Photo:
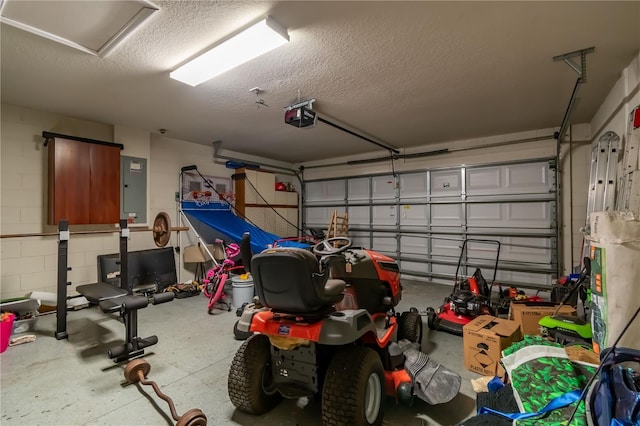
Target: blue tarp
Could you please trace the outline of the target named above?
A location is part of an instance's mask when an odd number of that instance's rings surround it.
[[[309,248],[308,244],[290,241],[279,241],[282,238],[267,232],[249,223],[232,213],[228,207],[215,203],[203,206],[197,206],[192,202],[183,201],[182,205],[184,213],[225,235],[235,242],[240,243],[243,233],[250,232],[251,248],[254,253],[259,253],[277,241],[279,246],[290,247]]]

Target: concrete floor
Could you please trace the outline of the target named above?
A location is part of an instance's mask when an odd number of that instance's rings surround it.
[[[124,364],[116,365],[106,357],[106,349],[123,341],[124,327],[113,317],[104,314],[96,307],[68,313],[68,341],[54,339],[56,315],[40,315],[34,333],[37,337],[36,342],[10,347],[0,357],[1,413],[0,424],[7,425],[169,425],[174,423],[170,416],[167,404],[156,396],[150,386],[126,385],[123,374]],[[232,328],[237,318],[234,311],[211,316],[207,314],[207,299],[201,295],[139,310],[139,331],[142,336],[157,334],[160,343],[147,349],[145,357],[151,365],[150,380],[156,381],[163,391],[174,400],[179,415],[192,408],[200,408],[207,415],[209,425],[321,425],[320,403],[312,400],[304,409],[298,408],[295,400],[286,400],[271,412],[258,418],[236,411],[227,396],[227,379],[232,358],[241,343],[233,339]],[[462,337],[429,330],[423,317],[424,328],[423,351],[463,377],[463,383],[459,395],[450,403],[434,406],[416,399],[411,407],[396,404],[391,398],[386,400],[384,425],[453,425],[471,416],[475,413],[475,396],[469,380],[480,376],[463,368]],[[437,306],[450,291],[452,287],[406,281],[398,312],[414,306],[423,311],[429,306]]]

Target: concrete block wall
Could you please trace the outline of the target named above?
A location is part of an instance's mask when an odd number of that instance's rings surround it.
[[[178,189],[178,177],[181,166],[196,163],[203,174],[229,177],[233,172],[222,165],[212,163],[213,148],[184,141],[153,135],[148,131],[116,125],[93,122],[11,105],[3,104],[1,113],[0,155],[0,234],[56,232],[57,228],[46,224],[47,188],[47,148],[43,147],[42,130],[124,144],[123,155],[148,158],[147,225],[151,225],[154,217],[160,211],[168,212],[174,225],[178,225],[175,193]],[[0,298],[22,297],[33,291],[57,292],[57,237],[0,238]],[[119,252],[118,233],[89,235],[72,235],[69,245],[69,265],[72,269],[67,276],[72,285],[68,290],[70,295],[75,294],[75,286],[97,281],[97,255]],[[129,242],[129,250],[155,249],[151,232],[132,232]],[[192,269],[182,269],[181,257],[176,253],[176,263],[183,281],[193,277]],[[183,246],[196,243],[192,233],[182,232],[181,238]],[[72,230],[87,230],[106,229],[101,225],[87,226],[72,226]],[[178,245],[177,233],[172,233],[170,245]]]

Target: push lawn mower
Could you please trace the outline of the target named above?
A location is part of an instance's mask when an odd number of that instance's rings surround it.
[[[457,267],[453,292],[450,296],[446,297],[442,306],[436,310],[432,308],[427,308],[428,325],[430,329],[446,331],[453,334],[462,335],[462,329],[464,325],[470,322],[479,315],[496,315],[491,303],[492,288],[495,282],[498,266],[501,243],[495,240],[465,239],[463,243]],[[480,268],[477,268],[471,277],[464,279],[460,276],[462,262],[470,242],[496,246],[496,253],[493,278],[490,286],[482,275]],[[503,307],[499,304],[498,309]],[[502,288],[499,293],[502,294]]]
[[[229,399],[239,410],[252,414],[262,414],[273,408],[283,398],[321,397],[323,424],[379,425],[383,422],[384,394],[408,401],[416,391],[415,386],[418,369],[405,368],[406,360],[396,341],[419,347],[422,336],[422,322],[417,310],[396,314],[394,308],[401,299],[400,270],[393,259],[372,251],[352,248],[351,240],[342,236],[322,241],[314,246],[313,253],[303,249],[281,248],[269,249],[252,257],[250,264],[259,303],[246,306],[236,326],[242,332],[253,333],[239,348],[232,362],[228,383]],[[440,389],[434,403],[447,402],[457,394],[460,384],[460,376],[442,367],[433,371],[430,378]],[[457,389],[451,377],[457,377]],[[443,389],[448,380],[450,390]]]
[[[539,322],[541,335],[549,337],[562,345],[583,344],[591,345],[592,337],[592,329],[591,325],[588,321],[586,309],[587,304],[588,288],[590,284],[590,277],[591,263],[590,258],[586,257],[583,259],[584,266],[577,281],[572,284],[572,288],[564,297],[555,312],[550,316],[543,317]],[[557,315],[561,308],[571,300],[578,300],[574,295],[578,293],[582,303],[583,309],[583,319],[577,316],[561,315]]]

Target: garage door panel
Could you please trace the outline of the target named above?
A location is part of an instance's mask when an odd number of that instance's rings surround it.
[[[396,210],[396,206],[395,205],[391,206],[373,206],[372,212],[373,216],[373,227],[384,227],[395,226],[397,219]]]
[[[455,169],[453,170],[436,171],[431,173],[431,181],[430,190],[433,197],[460,195],[462,190],[461,181],[461,174],[460,170]]]
[[[551,176],[548,163],[544,163],[522,164],[505,166],[506,188],[509,193],[548,193],[551,189]]]
[[[467,206],[467,222],[470,226],[477,225],[486,225],[488,223],[494,223],[497,221],[502,221],[503,217],[502,206],[501,204],[472,204]]]
[[[391,200],[395,199],[396,192],[395,189],[395,178],[391,175],[384,176],[377,176],[372,178],[372,198],[374,201],[379,200]]]
[[[310,182],[305,184],[305,196],[307,202],[315,202],[324,200],[324,192],[323,190],[325,182]]]
[[[432,254],[434,257],[439,256],[448,256],[450,261],[453,258],[457,259],[460,253],[462,244],[460,241],[452,239],[446,239],[432,238],[431,243]]]
[[[402,261],[400,267],[402,273],[418,272],[419,273],[426,274],[428,271],[428,264],[425,262],[416,262]]]
[[[488,167],[486,168],[480,168],[468,169],[466,172],[467,185],[466,190],[468,195],[489,194],[495,194],[499,189],[503,187],[501,169],[500,167]]]
[[[537,202],[535,203],[510,203],[506,204],[507,213],[506,214],[506,220],[510,221],[517,221],[521,222],[528,227],[532,227],[549,226],[550,222],[550,203],[544,202]]]
[[[370,221],[370,206],[350,206],[348,216],[348,222],[350,226],[358,226],[362,225],[369,226],[371,222]]]
[[[322,227],[327,227],[329,222],[330,213],[329,212],[329,208],[325,207],[309,207],[305,209],[305,222],[306,226],[315,227],[321,226]]]
[[[431,226],[460,226],[463,222],[463,208],[462,204],[431,204]]]
[[[400,252],[403,254],[409,254],[414,255],[416,254],[427,255],[429,250],[429,239],[424,237],[416,236],[408,236],[404,235],[400,237]]]
[[[366,232],[350,232],[349,237],[352,241],[352,247],[361,247],[367,249],[371,247],[370,234]]]
[[[552,253],[550,240],[546,238],[534,238],[498,236],[487,235],[483,236],[473,236],[473,238],[480,239],[495,240],[501,242],[500,255],[500,262],[525,262],[547,264],[551,263],[551,255]],[[474,256],[478,256],[478,252],[474,252],[474,245],[470,243],[470,251]]]
[[[364,200],[369,200],[370,195],[369,178],[353,178],[348,180],[348,199],[350,202]]]
[[[540,274],[527,272],[509,271],[499,271],[498,274],[497,282],[511,282],[520,283],[528,285],[539,286],[552,286],[552,281],[551,276],[547,274]]]
[[[517,203],[475,203],[467,205],[467,222],[468,226],[487,227],[524,228],[550,228],[551,221],[550,216],[551,211],[549,202],[521,202]]]
[[[310,203],[321,203],[340,202],[344,202],[345,198],[345,180],[330,180],[332,181],[316,182],[305,183],[305,191],[306,201]]]
[[[527,163],[485,167],[469,168],[466,170],[467,186],[467,195],[472,196],[480,195],[515,194],[547,194],[552,190],[551,181],[551,173],[547,162],[537,162],[535,163]]]
[[[454,281],[453,277],[455,276],[456,269],[456,265],[449,265],[443,264],[433,263],[431,268],[433,273],[436,274],[448,275],[452,277],[451,278],[450,282]]]
[[[400,205],[400,227],[421,227],[426,228],[428,225],[429,205]]]
[[[400,177],[400,200],[419,199],[426,199],[428,193],[426,173],[423,172],[419,173],[414,173],[402,175]]]
[[[397,249],[397,242],[395,236],[392,234],[385,233],[385,234],[378,233],[374,233],[372,241],[372,250],[378,251],[391,257],[395,257]]]
[[[505,239],[505,244],[501,258],[508,261],[533,262],[543,264],[549,264],[552,260],[552,255],[551,240],[544,238],[527,238],[509,237]]]

